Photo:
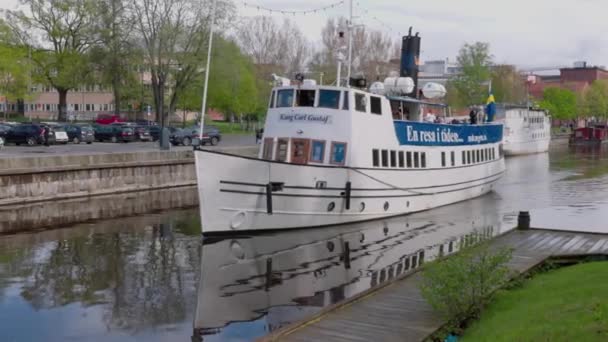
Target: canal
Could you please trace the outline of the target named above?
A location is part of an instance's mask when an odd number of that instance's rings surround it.
[[[162,196],[123,196],[111,201],[110,209],[92,210],[93,203],[86,204],[86,222],[74,224],[53,223],[51,227],[18,234],[0,236],[0,335],[2,341],[67,341],[71,340],[106,341],[248,341],[314,313],[331,304],[359,293],[419,267],[421,263],[513,229],[518,210],[531,210],[532,226],[545,228],[607,232],[608,202],[608,151],[578,150],[556,147],[550,153],[507,159],[507,172],[494,192],[480,198],[409,216],[341,227],[206,240],[201,245],[198,210],[194,207],[183,209],[163,209]],[[155,201],[153,205],[137,204],[132,216],[112,215],[134,201],[144,201]],[[45,220],[25,217],[31,230]],[[185,196],[192,197],[192,189],[183,189]],[[148,207],[154,213],[141,213]],[[73,203],[70,210],[79,210]]]

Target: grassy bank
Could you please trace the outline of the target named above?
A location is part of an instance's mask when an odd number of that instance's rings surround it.
[[[519,287],[513,289],[501,291],[487,308],[482,312],[480,320],[474,323],[466,331],[462,341],[608,341],[608,262],[592,262],[563,268],[540,274],[525,282]]]

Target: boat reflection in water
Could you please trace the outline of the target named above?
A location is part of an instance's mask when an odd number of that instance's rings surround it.
[[[453,253],[461,248],[489,238],[498,233],[499,219],[497,214],[493,216],[485,214],[477,223],[440,225],[429,221],[415,221],[407,217],[403,217],[346,226],[283,232],[271,235],[243,236],[219,240],[206,240],[202,247],[201,275],[194,325],[194,340],[221,341],[256,338],[319,311],[324,307],[358,294],[372,287],[416,270],[421,264],[443,254]]]

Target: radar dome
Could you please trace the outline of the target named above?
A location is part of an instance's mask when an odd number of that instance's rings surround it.
[[[436,83],[430,82],[432,83],[428,83],[422,88],[422,92],[425,97],[430,99],[441,98],[445,96],[447,92],[444,86],[438,83]]]

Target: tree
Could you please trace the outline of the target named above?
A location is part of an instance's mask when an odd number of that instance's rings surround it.
[[[540,103],[540,107],[549,111],[553,118],[564,120],[576,118],[577,112],[577,97],[575,93],[569,90],[555,87],[549,87],[543,90],[543,98]]]
[[[463,100],[466,105],[476,105],[484,102],[488,95],[487,87],[484,87],[483,84],[488,82],[491,76],[490,67],[492,64],[492,56],[490,52],[488,43],[478,42],[472,44],[467,43],[460,49],[457,61],[463,73],[453,80],[453,84],[459,95]]]
[[[526,86],[523,78],[513,65],[496,65],[491,69],[492,92],[498,102],[517,104],[526,103],[527,99],[527,95]]]
[[[31,66],[28,62],[28,48],[20,45],[15,41],[10,29],[3,20],[0,19],[0,93],[6,98],[7,102],[21,100],[28,96],[29,76],[31,72]]]
[[[7,20],[16,36],[20,38],[22,44],[32,48],[32,59],[36,66],[38,76],[37,80],[50,85],[57,90],[59,97],[59,109],[58,116],[59,120],[67,120],[67,92],[79,86],[86,77],[90,74],[91,70],[87,54],[93,46],[99,43],[98,15],[99,11],[98,0],[56,0],[52,1],[36,0],[21,0],[23,4],[27,6],[27,11],[7,11]]]
[[[595,80],[591,85],[584,95],[584,102],[585,112],[587,116],[591,116],[597,118],[601,118],[605,120],[608,116],[608,83],[603,80]]]
[[[163,124],[166,120],[165,98],[168,94],[169,101],[168,112],[172,113],[179,99],[180,94],[200,76],[205,61],[211,11],[210,1],[186,0],[134,0],[129,5],[130,19],[136,23],[135,28],[140,37],[144,50],[144,59],[150,71],[153,96],[158,120]],[[216,20],[221,21],[231,13],[232,3],[225,1],[216,1]],[[169,94],[166,93],[169,88]]]

